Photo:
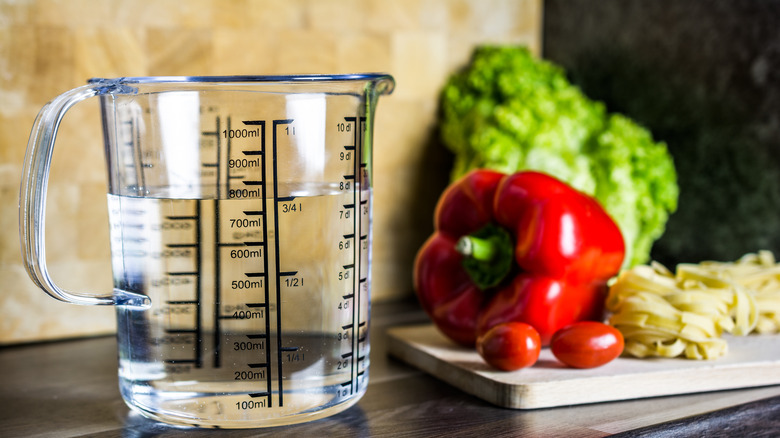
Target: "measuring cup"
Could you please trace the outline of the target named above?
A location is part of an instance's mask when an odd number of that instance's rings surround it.
[[[383,74],[327,76],[149,77],[93,80],[54,99],[43,108],[35,121],[25,159],[21,192],[20,220],[23,260],[32,280],[52,297],[75,304],[116,306],[120,391],[128,405],[147,417],[178,425],[229,428],[258,427],[299,423],[335,414],[358,402],[368,384],[372,222],[372,128],[377,97],[393,90],[393,78]],[[62,290],[51,280],[46,267],[44,239],[45,202],[51,156],[59,124],[69,107],[91,96],[100,97],[108,178],[108,204],[114,289],[109,295],[92,295]]]

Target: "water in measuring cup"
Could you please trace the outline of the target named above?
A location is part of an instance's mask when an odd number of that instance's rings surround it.
[[[108,195],[115,288],[150,296],[152,305],[144,309],[126,306],[117,308],[120,386],[123,397],[144,415],[168,422],[209,427],[209,420],[224,427],[266,426],[299,422],[330,415],[355,403],[366,390],[370,348],[368,339],[370,214],[369,191],[345,192],[332,188],[316,191],[297,192],[277,198],[206,200],[146,198]]]

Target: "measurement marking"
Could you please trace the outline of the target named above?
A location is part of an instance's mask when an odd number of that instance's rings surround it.
[[[355,206],[355,204],[345,204],[342,206],[346,209],[353,209]]]
[[[361,205],[364,205],[368,203],[368,200],[361,200]]]
[[[238,243],[233,242],[235,243],[220,243],[216,245],[219,247],[242,247],[247,246],[243,243],[237,242]]]
[[[364,321],[362,322],[360,322],[358,326],[360,327],[364,327],[366,326],[366,322]]]
[[[365,335],[364,335],[360,337],[359,336],[358,341],[360,343],[365,342],[367,340],[367,336]]]
[[[241,122],[245,125],[255,126],[258,125],[264,126],[265,124],[265,120],[244,120]]]
[[[193,363],[197,363],[197,361],[193,359],[167,359],[163,361],[165,362],[163,363],[172,364],[182,364]]]
[[[203,167],[212,168],[216,168],[218,167],[218,163],[203,163],[202,165]]]
[[[253,211],[255,210],[246,210],[248,211],[243,211],[244,214],[250,216],[260,215],[261,216],[265,214],[265,212],[261,210]]]
[[[346,239],[351,239],[355,237],[355,236],[354,232],[353,234],[348,234],[342,236]]]
[[[263,151],[261,150],[257,151],[242,151],[242,154],[249,156],[259,156],[263,155]]]
[[[354,324],[346,324],[348,325],[343,325],[342,328],[343,329],[345,330],[350,329],[354,327]]]
[[[202,238],[201,229],[202,225],[201,218],[201,202],[196,200],[195,209],[196,222],[195,237],[195,242],[198,242],[198,246],[195,250],[195,264],[199,272],[196,276],[196,294],[195,299],[199,304],[202,299],[203,287],[201,275],[199,273],[202,269],[202,249],[200,245],[202,244]],[[195,308],[196,337],[197,341],[195,356],[196,361],[195,364],[196,368],[202,368],[203,355],[202,342],[203,338],[201,318],[202,314],[202,307],[198,304]]]
[[[365,356],[359,356],[358,359],[358,361],[362,361],[365,360]]]
[[[352,384],[351,380],[346,382],[345,382],[341,384],[342,387],[346,387],[351,385]]]
[[[263,182],[261,181],[242,181],[243,184],[249,186],[259,186],[263,185]]]
[[[246,335],[248,339],[253,339],[251,340],[258,339],[264,339],[268,336],[265,334],[249,334],[251,335]]]
[[[185,305],[198,304],[198,300],[172,300],[170,301],[166,301],[166,304],[173,305]]]
[[[243,245],[246,246],[265,246],[265,242],[259,241],[252,241],[250,242],[244,242]]]
[[[361,235],[360,238],[362,240],[366,240],[368,237],[368,235]]]
[[[279,407],[283,406],[284,383],[282,363],[282,353],[283,351],[281,335],[282,331],[281,323],[282,309],[281,280],[282,272],[280,272],[281,259],[279,239],[274,239],[275,246],[274,251],[276,258],[275,268],[276,272],[275,282],[276,290],[276,309],[277,369],[277,388]],[[279,189],[278,185],[279,175],[277,159],[278,131],[278,125],[288,125],[292,123],[293,119],[273,120],[272,141],[272,161],[273,191],[274,225],[273,229],[278,233],[279,229],[279,202],[283,199],[279,195]],[[268,379],[269,391],[271,388],[270,383],[271,379]],[[270,347],[265,350],[270,352]],[[266,318],[267,322],[271,318]]]
[[[269,364],[265,363],[250,363],[246,365],[251,368],[267,368]]]
[[[349,299],[354,298],[354,293],[350,294],[344,295],[341,297],[344,299]]]
[[[281,277],[289,276],[293,276],[297,275],[298,271],[288,271],[284,272],[280,272],[278,275]]]
[[[197,333],[197,330],[191,329],[165,329],[165,332],[169,334],[190,334]]]
[[[282,347],[281,346],[280,351],[287,352],[294,352],[299,350],[299,347]]]
[[[347,265],[343,265],[343,268],[346,269],[351,269],[355,267],[355,264],[349,264]]]
[[[350,151],[355,150],[355,146],[344,146],[344,149],[348,151]]]
[[[215,302],[214,323],[213,363],[215,368],[221,367],[221,325],[219,316],[220,312],[222,290],[221,289],[221,256],[220,251],[214,251],[214,300]],[[221,229],[220,222],[221,218],[219,201],[214,201],[214,226],[215,244],[219,247],[221,244]]]
[[[268,397],[270,393],[271,392],[262,392],[258,393],[248,393],[249,397],[253,398],[264,397]],[[269,401],[270,403],[270,400]]]
[[[342,360],[347,358],[352,357],[353,353],[352,352],[348,352],[341,355]]]
[[[267,304],[263,303],[245,303],[246,306],[250,308],[264,307]]]
[[[174,276],[196,276],[199,274],[196,270],[196,272],[167,272],[167,275]]]
[[[367,281],[367,277],[363,278],[362,278],[358,281],[361,283],[363,283]]]
[[[166,219],[173,220],[196,220],[200,218],[196,215],[192,215],[190,216],[166,216]]]
[[[166,244],[166,247],[169,248],[189,248],[196,247],[199,245],[196,243],[192,243],[194,244]]]
[[[265,277],[266,275],[266,273],[244,273],[246,277],[252,278],[261,277]]]
[[[287,202],[292,201],[297,198],[294,196],[290,196],[286,197],[278,197],[277,200],[279,202]]]
[[[354,174],[352,175],[343,175],[344,179],[349,180],[353,180],[355,179],[355,175]]]

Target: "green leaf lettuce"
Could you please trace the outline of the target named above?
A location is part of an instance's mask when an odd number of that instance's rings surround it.
[[[442,92],[440,129],[443,142],[455,155],[452,179],[458,178],[474,168],[488,168],[508,172],[528,169],[546,172],[597,198],[618,224],[626,242],[626,266],[648,262],[652,244],[662,235],[669,216],[677,208],[678,188],[674,164],[664,142],[655,142],[649,132],[625,116],[607,113],[603,104],[589,99],[567,79],[564,71],[552,63],[535,58],[526,48],[517,46],[484,46],[476,49],[467,68],[451,76]]]

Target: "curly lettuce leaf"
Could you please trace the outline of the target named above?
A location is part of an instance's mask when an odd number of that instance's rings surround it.
[[[440,131],[443,142],[456,155],[451,178],[456,179],[473,168],[489,168],[506,172],[528,169],[546,172],[597,198],[620,227],[627,245],[626,267],[647,262],[652,245],[663,233],[668,217],[677,208],[678,188],[674,164],[665,144],[654,140],[647,130],[622,115],[608,113],[602,103],[591,100],[569,82],[561,68],[551,63],[537,59],[524,47],[510,46],[486,46],[477,48],[467,69],[451,76],[442,92]]]

